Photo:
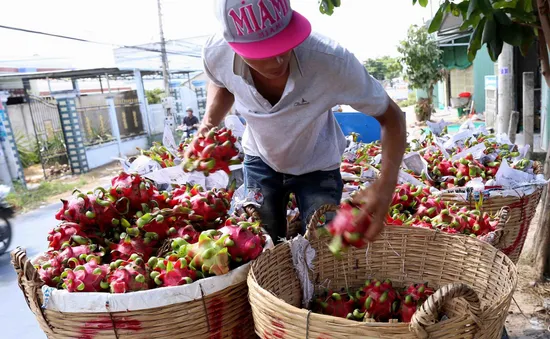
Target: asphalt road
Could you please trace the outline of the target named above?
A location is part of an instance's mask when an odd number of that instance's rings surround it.
[[[17,283],[17,276],[11,264],[9,252],[0,256],[0,338],[11,339],[45,339],[46,337],[37,322],[34,315],[28,307],[21,291]],[[46,236],[48,231],[55,227],[58,222],[54,217],[55,213],[60,207],[60,203],[56,203],[19,216],[11,220],[13,236],[12,243],[10,247],[10,251],[18,246],[27,249],[27,255],[31,257],[47,249],[47,245]]]

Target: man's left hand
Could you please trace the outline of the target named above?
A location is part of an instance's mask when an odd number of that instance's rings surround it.
[[[361,204],[361,212],[355,221],[355,222],[359,224],[366,221],[366,220],[370,215],[371,221],[365,237],[368,241],[374,241],[379,234],[383,230],[385,219],[389,209],[392,198],[396,185],[384,183],[379,179],[366,188],[357,192],[352,198],[352,203]]]

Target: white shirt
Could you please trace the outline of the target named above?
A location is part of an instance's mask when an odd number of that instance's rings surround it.
[[[290,65],[290,75],[284,92],[279,102],[273,106],[256,90],[248,66],[230,47],[220,35],[215,35],[208,40],[203,51],[203,60],[206,73],[215,85],[228,89],[235,97],[235,107],[248,122],[243,137],[243,147],[246,154],[259,157],[275,171],[286,174],[299,175],[321,170],[325,171],[338,169],[346,144],[346,140],[332,112],[332,107],[342,104],[351,106],[359,111],[372,116],[380,115],[386,111],[389,103],[389,98],[380,83],[370,76],[360,61],[350,52],[326,37],[313,33],[308,39],[294,50]]]

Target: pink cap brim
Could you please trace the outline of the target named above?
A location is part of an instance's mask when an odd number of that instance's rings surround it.
[[[245,58],[252,59],[265,59],[281,55],[295,48],[307,39],[310,35],[312,30],[310,22],[303,16],[295,11],[287,27],[279,33],[270,38],[261,41],[248,43],[229,43],[232,49],[239,55]]]

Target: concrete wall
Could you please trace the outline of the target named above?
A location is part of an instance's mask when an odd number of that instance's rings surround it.
[[[473,67],[471,66],[465,70],[454,69],[450,71],[451,91],[451,97],[456,98],[460,93],[464,92],[468,92],[472,93],[474,92]]]
[[[152,105],[148,105],[149,119],[149,123],[152,135],[158,134],[162,134],[164,130],[165,114],[163,109],[162,104],[154,104]]]
[[[86,153],[88,165],[90,170],[107,164],[119,157],[117,141],[107,143],[86,148]],[[123,156],[129,156],[138,154],[139,152],[135,147],[145,148],[149,147],[147,135],[133,138],[123,139],[121,145],[121,151]]]
[[[36,135],[34,131],[30,109],[28,104],[19,104],[15,105],[7,105],[7,113],[9,117],[11,124],[13,130],[16,136],[23,134],[27,137],[28,140],[34,142],[36,139]]]
[[[491,60],[487,50],[487,48],[483,47],[478,51],[475,59],[473,65],[474,87],[474,94],[475,108],[478,113],[484,112],[486,100],[485,95],[485,75],[495,75],[495,71],[494,62]]]

